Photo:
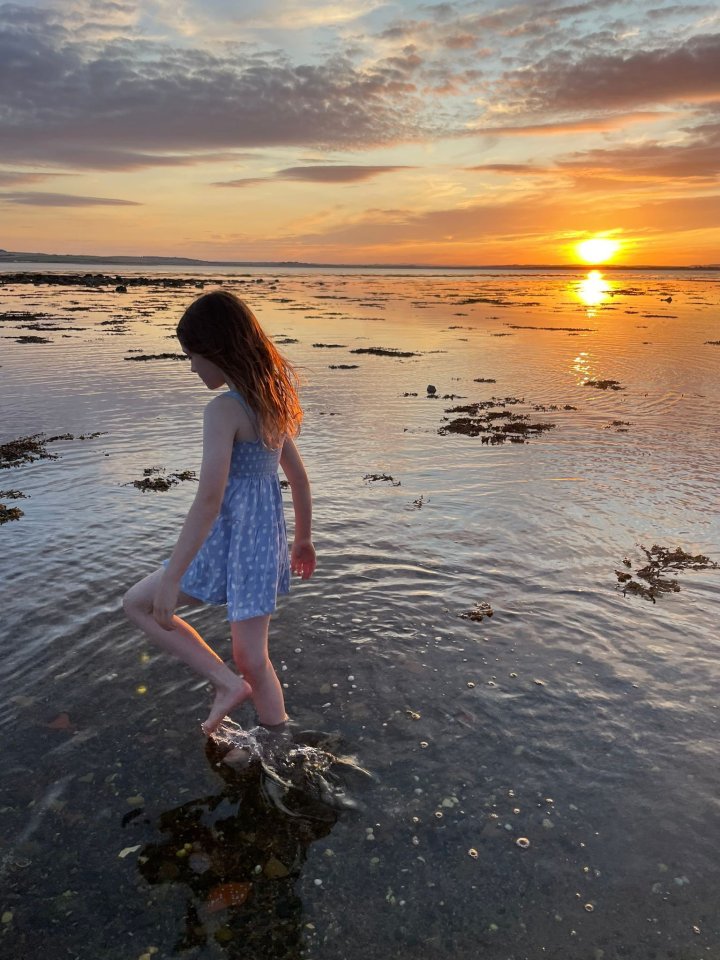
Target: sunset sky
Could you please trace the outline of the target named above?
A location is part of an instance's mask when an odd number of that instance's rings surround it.
[[[212,259],[434,264],[577,263],[576,243],[597,235],[619,241],[618,264],[720,264],[720,5],[632,0],[435,3],[327,0],[50,0],[44,3],[0,3],[0,247],[14,251],[181,256]]]

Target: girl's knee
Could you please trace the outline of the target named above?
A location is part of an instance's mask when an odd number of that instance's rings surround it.
[[[144,595],[142,591],[138,589],[137,583],[125,593],[122,599],[122,607],[127,617],[132,620],[136,618],[138,614],[146,613],[151,611],[146,609],[147,605],[144,601]]]
[[[239,671],[246,677],[252,686],[253,684],[253,678],[258,679],[269,670],[273,670],[272,665],[267,655],[259,651],[238,650],[236,647],[234,658]]]

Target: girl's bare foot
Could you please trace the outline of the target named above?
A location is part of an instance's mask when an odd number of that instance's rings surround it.
[[[208,736],[214,732],[225,717],[251,695],[252,690],[249,684],[243,679],[238,677],[237,682],[231,686],[216,686],[215,699],[207,719],[202,725],[203,732]]]

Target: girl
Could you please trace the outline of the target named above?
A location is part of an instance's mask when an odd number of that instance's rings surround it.
[[[169,561],[131,588],[122,601],[127,615],[160,647],[178,657],[215,687],[215,699],[202,731],[209,736],[227,714],[251,696],[261,725],[281,730],[287,719],[281,685],[268,655],[268,626],[278,593],[288,593],[290,570],[307,580],[315,570],[316,557],[311,538],[311,497],[307,475],[293,438],[303,418],[297,395],[297,376],[291,364],[276,349],[246,304],[227,291],[218,291],[201,296],[188,307],[177,326],[177,337],[195,372],[210,390],[231,387],[209,402],[204,411],[203,459],[197,492]],[[230,669],[187,622],[174,614],[175,607],[203,603],[227,603],[236,673]],[[277,468],[279,463],[290,484],[295,517],[295,535],[289,556]]]

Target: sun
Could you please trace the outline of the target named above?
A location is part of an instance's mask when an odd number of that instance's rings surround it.
[[[595,265],[604,263],[613,258],[620,248],[620,243],[614,240],[600,237],[595,237],[586,240],[580,243],[576,247],[576,251],[579,257],[587,263]]]

